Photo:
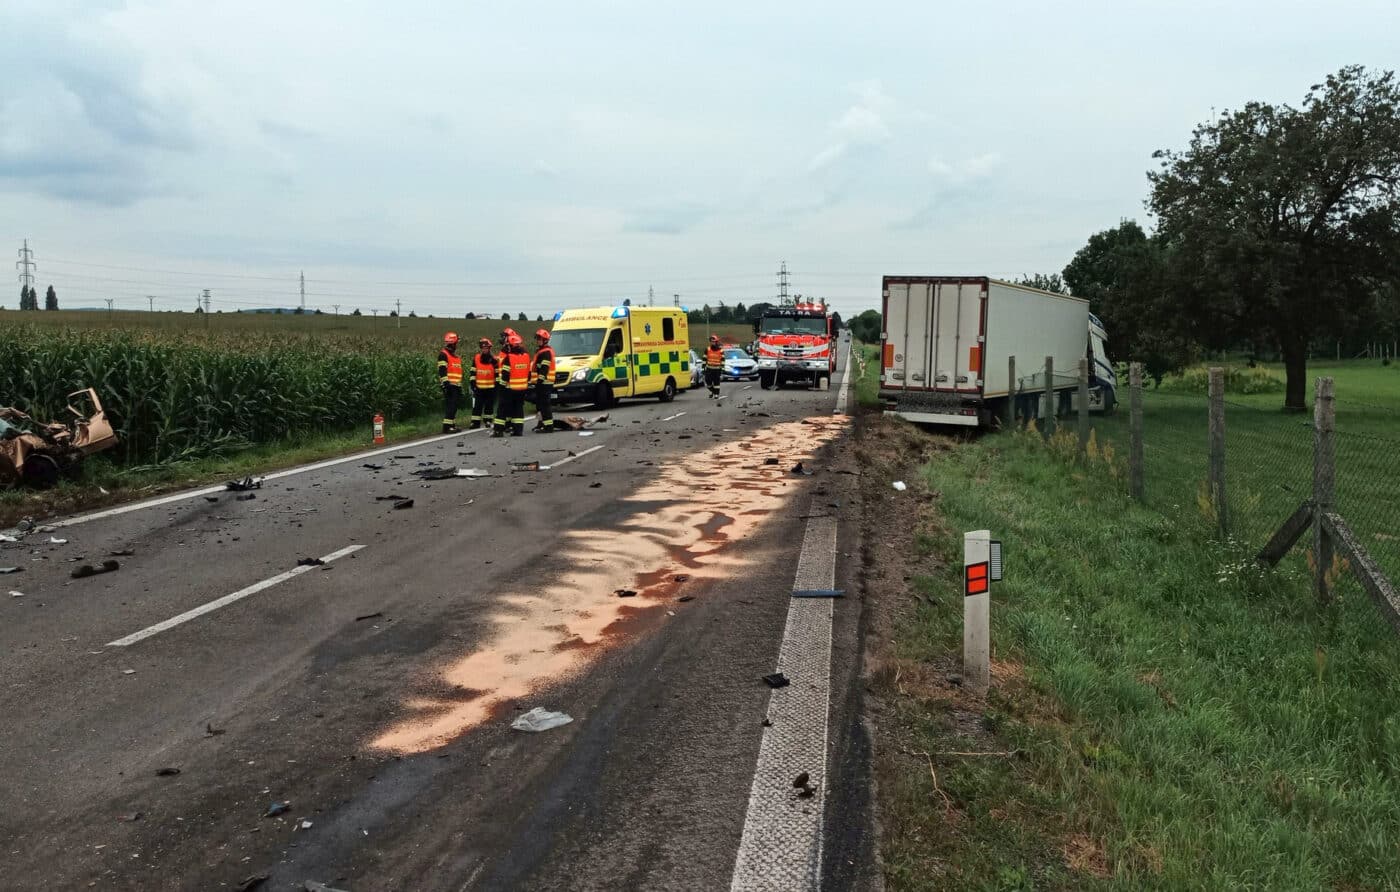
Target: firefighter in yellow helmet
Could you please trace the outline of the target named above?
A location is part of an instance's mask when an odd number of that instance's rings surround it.
[[[438,357],[437,367],[444,400],[444,408],[442,426],[442,433],[456,433],[459,429],[456,424],[456,417],[462,393],[463,372],[461,358],[457,355],[458,335],[452,331],[444,335],[444,343]]]
[[[540,328],[535,334],[537,349],[533,359],[532,370],[532,395],[539,417],[534,432],[551,433],[555,431],[551,405],[555,373],[555,356],[553,348],[549,345],[550,331]]]

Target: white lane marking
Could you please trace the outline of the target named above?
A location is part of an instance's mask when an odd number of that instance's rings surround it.
[[[298,566],[292,569],[200,606],[120,639],[107,643],[107,647],[123,647],[132,645],[150,637],[274,586],[303,573],[313,570],[316,566]],[[329,563],[362,549],[364,545],[357,544],[343,548],[324,556],[320,560],[324,563]]]
[[[563,458],[549,465],[541,467],[541,470],[547,470],[555,468],[583,457],[604,448],[605,444],[601,444],[578,453],[574,455]]]
[[[430,445],[445,440],[485,432],[486,427],[474,430],[433,436],[365,452],[358,453],[262,475],[263,480],[274,480],[301,474],[355,461],[360,461],[393,452]],[[55,528],[71,526],[186,500],[223,491],[226,487],[223,484],[133,503],[70,518],[47,522],[42,525]]]
[[[744,827],[731,882],[733,892],[768,890],[819,890],[821,876],[824,806],[827,788],[826,766],[833,615],[833,602],[829,599],[791,598],[777,668],[790,679],[791,685],[771,691],[767,717],[772,726],[763,729]],[[836,519],[828,515],[811,518],[806,525],[793,590],[834,588],[837,539]],[[817,795],[808,799],[800,798],[792,780],[805,771]]]
[[[674,414],[665,418],[661,419],[662,422],[673,420],[680,417],[686,414],[685,410]]]
[[[853,357],[853,345],[848,348],[845,366],[842,377],[842,383],[835,409],[833,414],[842,415],[847,414],[849,392],[852,381]]]
[[[752,385],[751,383],[740,388],[741,391],[751,389]]]

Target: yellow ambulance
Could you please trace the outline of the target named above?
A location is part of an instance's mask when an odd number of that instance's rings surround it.
[[[556,397],[559,402],[588,402],[607,407],[626,397],[655,396],[664,402],[672,399],[678,391],[688,388],[691,382],[688,321],[682,308],[617,306],[562,311],[555,315],[550,340],[556,356]]]

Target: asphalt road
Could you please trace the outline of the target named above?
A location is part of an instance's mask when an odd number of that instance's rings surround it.
[[[760,678],[776,666],[807,517],[842,514],[858,478],[838,472],[846,437],[832,392],[725,384],[721,402],[692,390],[671,403],[625,402],[589,437],[567,434],[496,440],[474,433],[266,482],[248,501],[231,492],[186,499],[0,543],[0,564],[25,567],[3,578],[0,629],[0,889],[229,889],[266,874],[264,889],[300,889],[308,879],[346,890],[529,889],[730,889],[771,693]],[[824,886],[844,889],[870,874],[857,702],[859,598],[835,600],[827,784],[816,801],[826,807]],[[511,721],[536,706],[569,713],[574,722],[536,734],[511,729]],[[837,530],[836,587],[846,587],[858,549],[843,522]],[[412,475],[425,463],[488,470],[492,477],[424,481]],[[119,571],[73,580],[71,570],[125,549]],[[539,461],[546,470],[511,472],[510,461]],[[391,494],[413,498],[412,508],[394,509]],[[331,558],[323,565],[298,567],[300,558]],[[800,459],[814,476],[790,473]]]

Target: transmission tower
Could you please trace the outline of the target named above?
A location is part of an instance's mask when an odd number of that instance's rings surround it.
[[[303,311],[305,310],[305,281],[304,270],[300,274],[300,306]]]
[[[654,287],[649,286],[648,293],[648,307],[654,306]]]
[[[34,271],[38,268],[33,259],[33,251],[29,248],[27,239],[24,239],[22,248],[18,252],[19,259],[14,266],[20,270],[19,279],[23,289],[33,288],[34,283]]]
[[[791,305],[791,299],[789,295],[789,275],[785,261],[782,261],[778,275],[779,290],[778,301],[780,306],[786,306]]]

